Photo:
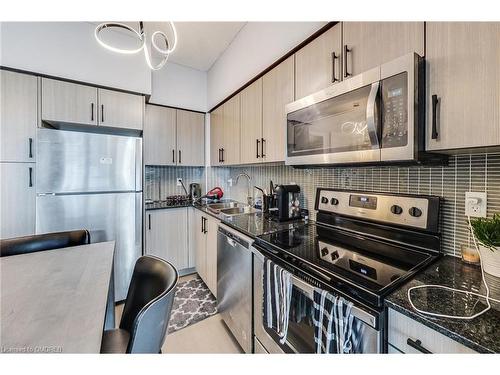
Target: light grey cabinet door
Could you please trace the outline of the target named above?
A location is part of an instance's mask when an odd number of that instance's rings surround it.
[[[1,90],[0,97],[1,101],[0,122],[0,162],[34,162],[36,154],[35,151],[35,142],[37,122],[37,79],[35,76],[23,74],[2,70],[0,73],[0,86]]]
[[[262,133],[262,79],[259,79],[240,92],[240,98],[241,104],[240,125],[241,129],[240,134],[240,162],[243,164],[257,163],[262,161],[262,154],[261,150],[263,138]]]
[[[241,118],[240,113],[240,94],[238,94],[223,104],[223,132],[222,137],[223,141],[222,146],[222,165],[231,165],[240,164],[240,128],[241,130],[240,121]]]
[[[427,126],[427,150],[443,150],[500,145],[500,22],[427,22],[426,27]],[[435,94],[435,108],[433,108],[433,98]],[[433,122],[436,128],[433,133]]]
[[[206,283],[213,295],[217,298],[217,236],[219,220],[216,219],[210,216],[206,216],[205,228],[206,232]]]
[[[147,105],[146,110],[145,123],[143,135],[144,143],[144,165],[176,165],[177,154],[176,151],[176,110],[169,108],[153,105]]]
[[[182,166],[205,166],[205,115],[201,113],[183,110],[176,110],[177,120],[177,165]]]
[[[343,75],[344,79],[364,72],[370,69],[409,53],[414,52],[421,56],[424,56],[424,22],[343,22]]]
[[[301,98],[323,89],[330,85],[339,81],[342,79],[341,48],[342,42],[341,30],[342,26],[338,23],[298,51],[295,55],[295,99]]]
[[[42,96],[41,100],[42,106],[42,120],[84,124],[97,125],[97,118],[98,114],[97,107],[97,88],[89,86],[45,78],[42,78],[41,82],[42,88]]]
[[[146,254],[154,255],[166,260],[173,264],[179,271],[188,268],[188,235],[187,228],[188,224],[187,213],[187,208],[172,208],[168,209],[151,210],[146,212]]]
[[[8,238],[35,234],[35,209],[36,205],[35,184],[35,163],[2,163],[0,165],[0,204],[1,209],[0,224],[0,238]]]
[[[98,92],[98,114],[99,112],[98,121],[99,125],[104,126],[139,130],[143,130],[144,96],[103,89],[99,89]]]
[[[191,208],[192,212],[189,229],[190,237],[190,254],[193,253],[194,265],[190,263],[190,267],[195,267],[198,274],[206,284],[207,282],[206,255],[206,235],[205,230],[206,216],[200,211],[194,208]]]
[[[224,126],[224,106],[222,105],[210,113],[210,166],[218,166],[222,164],[221,149],[223,144]]]

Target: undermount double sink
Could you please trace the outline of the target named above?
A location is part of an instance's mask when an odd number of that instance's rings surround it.
[[[250,206],[250,205],[234,201],[227,202],[207,204],[207,209],[216,214],[221,214],[225,216],[232,216],[255,213],[260,211]]]

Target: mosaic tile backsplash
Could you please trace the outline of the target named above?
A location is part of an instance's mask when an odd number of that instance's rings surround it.
[[[161,179],[162,194],[172,191],[172,194],[180,194],[182,189],[175,186],[175,178],[184,176],[184,182],[201,181],[203,190],[216,186],[222,187],[226,196],[241,201],[246,201],[247,191],[247,180],[242,178],[237,185],[229,186],[229,180],[244,172],[252,176],[252,185],[268,188],[270,179],[275,184],[297,183],[301,188],[301,203],[303,207],[309,209],[311,218],[315,220],[314,205],[316,187],[329,187],[358,190],[418,194],[438,195],[444,198],[442,210],[442,221],[443,249],[448,254],[460,256],[460,244],[472,244],[464,211],[465,191],[484,191],[488,193],[488,217],[500,212],[500,154],[494,154],[478,154],[451,156],[447,167],[370,167],[346,168],[296,169],[281,164],[275,165],[257,165],[238,167],[180,168],[170,167],[147,167],[155,171],[146,171],[146,178]],[[153,183],[146,183],[146,198],[149,194],[148,190],[151,186],[152,194],[156,194],[157,180]],[[255,195],[259,191],[251,189]]]

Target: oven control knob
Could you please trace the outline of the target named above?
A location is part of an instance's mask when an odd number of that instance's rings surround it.
[[[328,203],[328,198],[326,197],[321,197],[321,203],[326,204]]]
[[[336,204],[337,206],[339,202],[337,198],[331,198],[330,203],[335,206]]]
[[[392,205],[390,209],[393,214],[400,215],[403,211],[402,207],[398,205]]]
[[[414,217],[420,217],[422,214],[422,210],[416,207],[411,207],[409,210],[409,214]]]

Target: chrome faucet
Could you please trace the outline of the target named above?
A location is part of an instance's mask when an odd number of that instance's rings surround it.
[[[247,203],[252,206],[253,204],[253,197],[250,192],[251,190],[251,177],[246,173],[241,173],[236,176],[236,180],[235,184],[238,184],[239,178],[242,177],[246,177],[247,181]]]

